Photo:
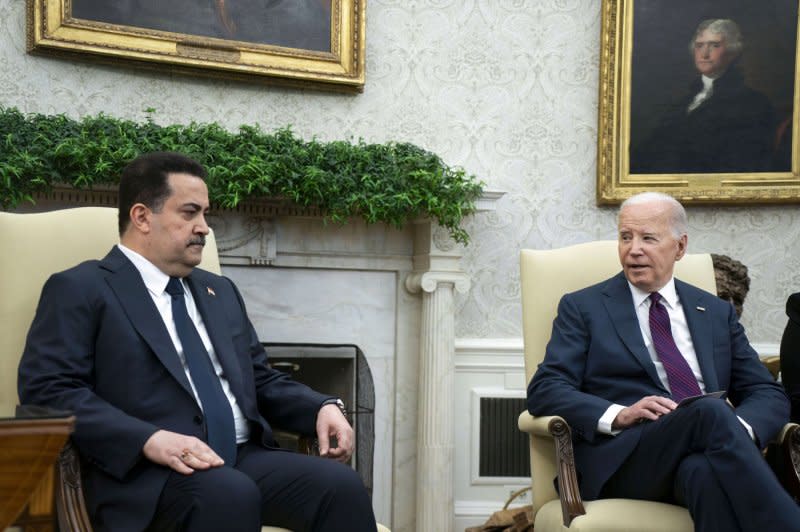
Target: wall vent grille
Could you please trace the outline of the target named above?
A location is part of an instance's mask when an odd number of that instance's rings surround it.
[[[484,477],[530,477],[529,436],[518,429],[517,422],[520,413],[527,407],[525,398],[515,398],[481,397],[480,404],[479,476]]]

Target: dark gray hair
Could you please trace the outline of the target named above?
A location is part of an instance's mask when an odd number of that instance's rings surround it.
[[[688,219],[684,208],[681,203],[671,196],[658,192],[643,192],[630,197],[621,204],[618,215],[619,221],[619,215],[626,206],[643,204],[653,202],[664,202],[669,204],[672,212],[669,219],[671,231],[676,240],[681,238],[684,235],[688,235]]]
[[[697,38],[703,31],[707,30],[712,33],[719,34],[724,36],[726,48],[735,55],[740,54],[744,47],[744,43],[741,32],[737,24],[733,20],[727,19],[706,19],[699,24],[689,44],[690,55],[694,53],[694,44]]]

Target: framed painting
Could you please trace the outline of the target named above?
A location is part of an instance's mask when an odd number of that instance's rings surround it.
[[[668,193],[686,203],[765,203],[800,202],[800,169],[798,165],[798,105],[798,0],[602,0],[597,178],[597,201],[599,205],[616,204],[638,192],[653,190]]]
[[[351,91],[362,91],[365,79],[365,0],[27,0],[27,45],[30,52],[91,59],[114,63],[125,62],[129,64],[230,78],[261,79],[305,86]]]

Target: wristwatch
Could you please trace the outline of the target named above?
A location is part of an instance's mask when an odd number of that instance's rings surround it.
[[[348,414],[344,403],[339,397],[334,399],[329,399],[323,402],[321,406],[325,406],[329,404],[333,404],[337,406],[345,418],[348,419]]]

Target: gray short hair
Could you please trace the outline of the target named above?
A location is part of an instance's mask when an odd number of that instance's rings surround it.
[[[618,215],[619,221],[619,215],[626,206],[643,204],[653,202],[664,202],[669,204],[672,212],[669,219],[671,232],[676,240],[681,238],[684,235],[688,235],[688,220],[686,212],[681,203],[671,196],[658,192],[643,192],[630,197],[621,204]]]
[[[690,55],[694,53],[694,43],[698,36],[705,30],[715,34],[720,34],[724,36],[726,48],[736,55],[740,54],[744,47],[744,43],[742,35],[738,25],[733,20],[727,19],[706,19],[699,24],[689,44]]]

